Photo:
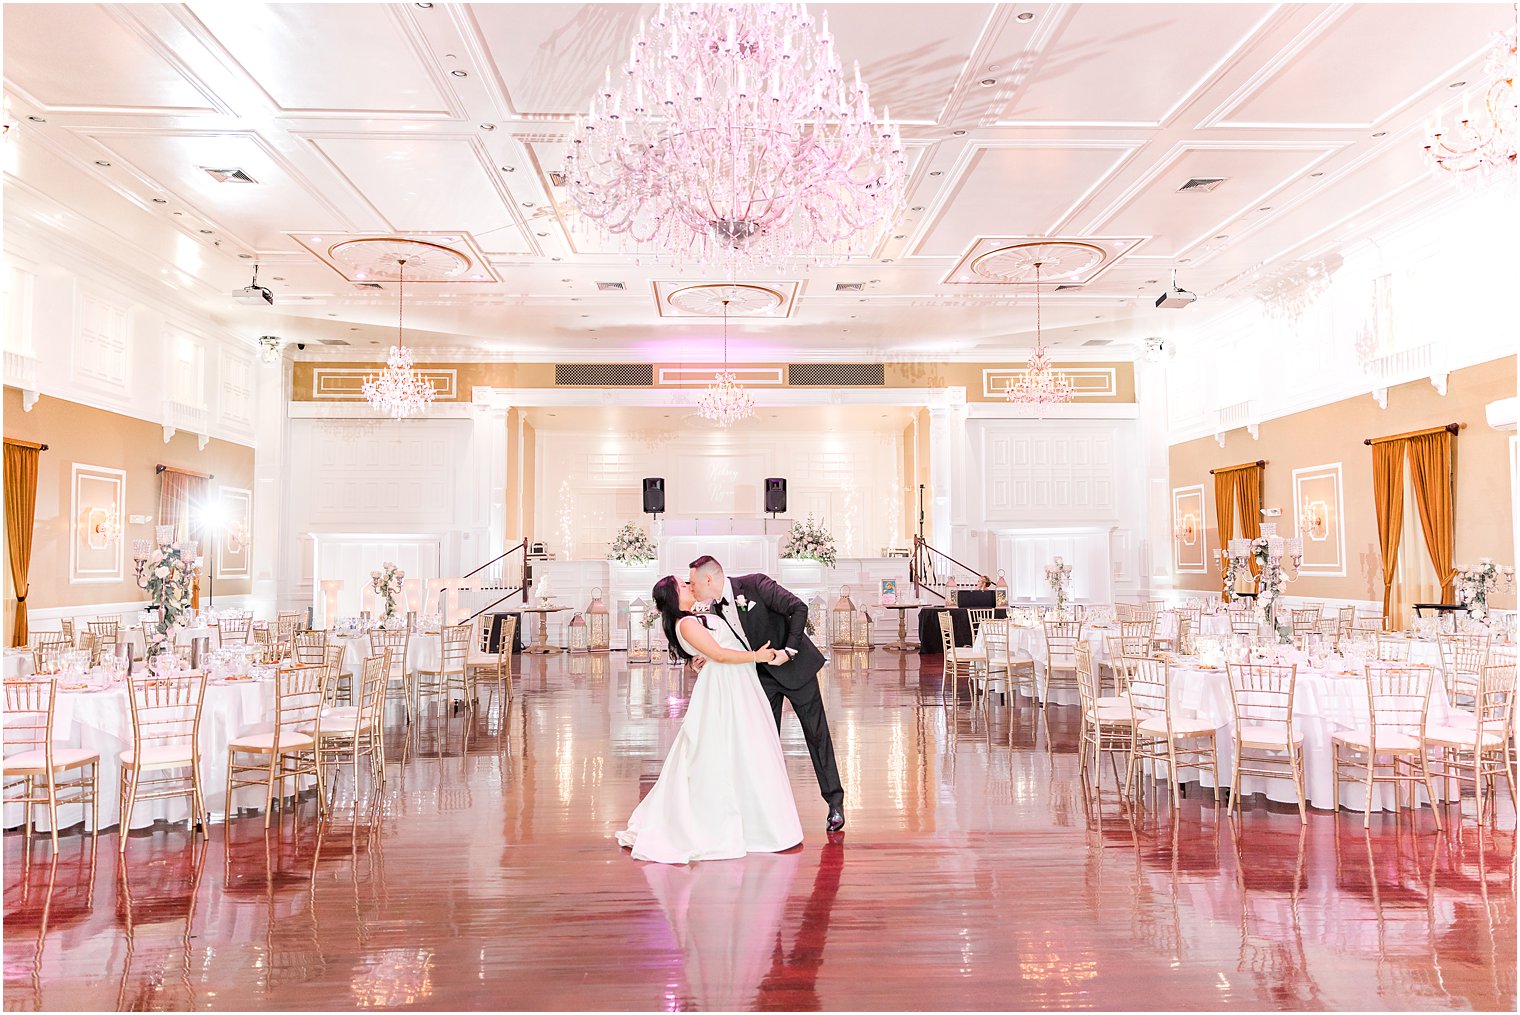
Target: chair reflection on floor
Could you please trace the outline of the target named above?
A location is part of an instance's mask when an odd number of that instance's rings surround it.
[[[151,1008],[191,1008],[200,1007],[192,980],[194,961],[192,953],[193,927],[198,896],[210,840],[192,833],[186,846],[175,848],[155,842],[153,855],[118,856],[116,914],[126,943],[116,1008],[123,1011]],[[178,968],[171,977],[168,961],[133,979],[133,968],[144,930],[149,932],[149,941],[165,945],[165,958],[174,957]],[[165,987],[174,980],[184,989],[183,1003],[165,995]]]
[[[95,841],[81,838],[70,856],[64,858],[57,850],[48,850],[42,860],[37,859],[31,842],[22,845],[20,875],[6,884],[4,899],[4,919],[7,942],[6,1010],[46,1010],[43,995],[43,959],[49,936],[86,918],[92,913],[96,866]],[[23,1006],[18,995],[18,981],[12,976],[12,942],[33,927],[37,934],[29,971],[30,1003]]]
[[[1514,996],[1516,989],[1513,933],[1496,932],[1496,926],[1512,928],[1515,902],[1515,830],[1498,830],[1484,823],[1468,825],[1459,821],[1436,837],[1437,858],[1432,870],[1428,907],[1432,948],[1440,959],[1443,943],[1451,961],[1468,968],[1487,968],[1491,976],[1490,987],[1498,997]],[[1460,914],[1462,934],[1447,933],[1437,922],[1448,913]]]
[[[325,820],[293,824],[288,832],[283,827],[269,830],[246,818],[228,826],[224,848],[223,897],[232,902],[264,906],[265,954],[259,970],[259,990],[266,990],[281,984],[303,982],[326,968],[316,917],[316,867],[320,854],[319,845]]]
[[[1306,863],[1308,828],[1304,822],[1290,823],[1284,815],[1257,812],[1250,815],[1239,815],[1230,828],[1235,861],[1234,873],[1240,908],[1240,951],[1237,969],[1254,976],[1283,1009],[1323,1009],[1314,978],[1309,973],[1303,932],[1301,899],[1308,886]]]

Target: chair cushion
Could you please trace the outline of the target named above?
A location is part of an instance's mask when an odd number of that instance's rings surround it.
[[[1478,744],[1479,734],[1476,727],[1435,726],[1426,728],[1425,741],[1432,744],[1454,747],[1474,748]],[[1487,748],[1497,748],[1503,746],[1504,740],[1501,732],[1492,730],[1482,732],[1482,747]]]
[[[275,732],[250,734],[234,739],[229,744],[229,749],[268,752],[274,750]],[[280,747],[282,751],[299,749],[313,745],[314,741],[310,735],[293,732],[287,732],[280,736]]]
[[[1196,736],[1215,733],[1216,727],[1210,721],[1203,719],[1175,718],[1171,724],[1171,732],[1174,737]],[[1158,716],[1141,722],[1137,728],[1142,733],[1158,736],[1166,736],[1167,724],[1163,717]]]
[[[1420,749],[1420,741],[1411,735],[1397,732],[1386,732],[1378,736],[1378,751],[1411,751]],[[1365,750],[1370,746],[1371,731],[1367,729],[1358,729],[1334,734],[1332,740]]]
[[[1100,704],[1095,710],[1095,720],[1100,723],[1121,723],[1128,724],[1133,722],[1133,715],[1128,705],[1114,706],[1104,706]]]
[[[146,770],[183,767],[189,766],[195,763],[191,745],[185,743],[154,745],[144,748],[141,763],[137,763],[135,750],[128,750],[121,755],[121,762],[124,767],[134,767]]]
[[[358,719],[359,709],[353,706],[342,706],[323,710],[321,714],[321,720],[324,724],[331,723],[338,723],[351,725]]]
[[[1287,743],[1287,730],[1280,726],[1239,726],[1236,733],[1244,746],[1261,747],[1285,747]],[[1295,731],[1292,734],[1292,741],[1295,745],[1303,742],[1303,735]]]
[[[1118,695],[1114,696],[1100,696],[1096,698],[1095,703],[1096,707],[1101,710],[1107,708],[1120,708],[1127,714],[1131,712],[1130,703],[1127,695]]]
[[[8,773],[29,771],[38,772],[46,771],[46,754],[44,748],[36,748],[5,757],[3,761],[3,770]],[[99,761],[99,753],[85,749],[54,746],[53,751],[53,770],[61,770]]]

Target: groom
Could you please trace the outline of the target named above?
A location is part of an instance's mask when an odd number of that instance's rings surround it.
[[[740,640],[754,649],[767,643],[785,654],[786,660],[756,665],[759,679],[773,709],[779,733],[783,700],[790,701],[803,730],[822,795],[828,805],[827,832],[841,831],[845,823],[843,811],[844,793],[838,772],[817,676],[826,659],[806,634],[808,610],[806,604],[764,573],[727,578],[720,563],[708,554],[690,563],[691,594],[699,601],[709,601],[711,612],[723,620]]]

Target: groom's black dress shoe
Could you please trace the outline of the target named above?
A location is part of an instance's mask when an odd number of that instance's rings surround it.
[[[839,832],[845,826],[845,818],[841,807],[831,807],[828,815],[826,827],[827,832],[832,833]]]

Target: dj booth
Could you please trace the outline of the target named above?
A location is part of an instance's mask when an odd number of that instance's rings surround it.
[[[970,609],[997,609],[996,617],[1006,616],[1006,610],[998,607],[999,590],[969,590],[957,592],[955,596],[956,606],[948,608],[951,620],[955,644],[959,646],[970,646],[973,640],[969,614]],[[925,607],[919,610],[919,636],[920,654],[937,655],[942,653],[939,616],[946,611],[947,607]]]

